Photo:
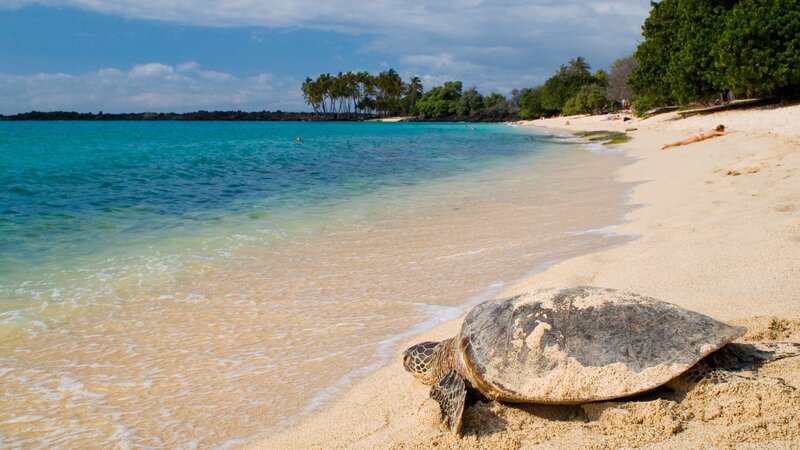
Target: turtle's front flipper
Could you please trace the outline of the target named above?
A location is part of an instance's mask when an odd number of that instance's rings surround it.
[[[461,428],[466,396],[466,386],[464,380],[454,371],[450,371],[435,384],[431,387],[430,396],[438,402],[450,428],[455,433],[459,433]]]

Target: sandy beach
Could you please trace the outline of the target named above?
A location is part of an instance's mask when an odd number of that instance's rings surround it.
[[[568,259],[505,288],[498,296],[505,296],[545,287],[592,285],[630,291],[664,300],[749,329],[743,341],[800,341],[800,142],[800,106],[714,113],[681,119],[673,112],[642,120],[608,121],[596,116],[570,117],[526,122],[524,126],[553,128],[555,132],[590,130],[627,131],[632,140],[620,146],[635,161],[614,174],[620,182],[635,183],[627,203],[635,207],[622,224],[603,231],[636,238],[609,250]],[[604,448],[635,447],[662,448],[796,448],[800,443],[800,358],[791,358],[764,365],[759,375],[785,379],[785,384],[742,381],[720,384],[701,384],[684,395],[661,390],[633,401],[604,402],[578,406],[512,405],[480,402],[466,410],[463,436],[452,435],[439,420],[438,406],[428,398],[428,387],[417,382],[402,369],[401,352],[409,345],[422,340],[437,340],[453,336],[461,325],[461,317],[398,345],[394,359],[301,423],[246,447],[253,448]],[[659,146],[714,127],[723,123],[729,131],[728,135],[664,151]]]

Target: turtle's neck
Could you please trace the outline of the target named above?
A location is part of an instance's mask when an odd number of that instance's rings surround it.
[[[450,338],[442,341],[435,348],[430,367],[431,367],[430,372],[429,384],[433,384],[439,381],[442,377],[455,368],[455,347],[456,343],[454,338]]]

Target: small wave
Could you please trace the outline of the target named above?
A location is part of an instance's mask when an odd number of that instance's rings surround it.
[[[411,303],[424,312],[428,319],[415,325],[406,331],[392,335],[380,341],[377,350],[379,357],[371,364],[351,371],[329,386],[319,391],[305,406],[300,415],[305,416],[315,411],[333,398],[356,379],[371,373],[387,364],[396,345],[401,341],[423,333],[441,324],[454,320],[465,313],[467,309],[479,303],[493,298],[506,282],[498,281],[489,285],[487,289],[478,294],[468,298],[465,302],[457,306],[450,306],[421,303]]]
[[[601,155],[608,154],[619,154],[624,153],[624,150],[620,147],[612,145],[605,145],[601,143],[592,142],[583,144],[583,148],[592,153]]]
[[[470,250],[463,252],[456,253],[449,255],[442,256],[435,258],[436,260],[449,259],[458,257],[463,256],[469,256],[482,253],[487,249],[483,248],[485,249],[474,250]]]
[[[620,225],[612,225],[606,227],[575,232],[570,232],[569,234],[578,236],[579,235],[597,235],[605,237],[611,237],[620,235],[614,230]]]

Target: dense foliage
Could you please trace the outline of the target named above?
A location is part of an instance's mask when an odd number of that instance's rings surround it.
[[[662,0],[651,2],[652,9],[642,28],[644,39],[634,54],[614,61],[608,73],[601,70],[592,73],[588,62],[581,56],[572,60],[539,86],[513,91],[510,99],[495,93],[485,97],[474,87],[464,90],[461,81],[449,81],[425,93],[418,77],[405,84],[393,69],[373,76],[365,72],[320,76],[315,80],[307,79],[303,86],[304,96],[315,112],[342,113],[412,114],[424,119],[473,119],[505,120],[519,117],[525,119],[564,114],[602,113],[617,110],[631,100],[640,113],[656,106],[714,101],[737,96],[783,98],[800,94],[800,0]]]
[[[494,93],[484,97],[475,86],[463,91],[462,81],[450,81],[425,92],[420,78],[415,76],[406,84],[394,70],[391,69],[374,76],[366,72],[349,72],[336,75],[321,74],[314,80],[308,77],[302,86],[303,97],[316,113],[329,114],[347,114],[416,115],[424,119],[457,119],[506,120],[516,117],[517,108],[514,103],[507,100],[502,94]]]
[[[762,0],[760,1],[742,1],[735,5],[725,18],[725,25],[711,50],[721,87],[746,96],[795,96],[800,92],[800,3],[796,0]]]
[[[730,93],[736,96],[784,97],[797,94],[800,89],[800,5],[797,0],[663,0],[652,4],[652,10],[643,27],[644,40],[638,47],[634,56],[639,63],[630,76],[629,83],[637,96],[636,105],[639,111],[666,104],[686,105],[692,102],[719,99]]]
[[[428,92],[424,94],[420,100],[416,103],[414,112],[425,118],[435,117],[452,116],[457,114],[459,102],[462,96],[462,81],[445,82],[443,86],[438,86],[433,88]]]
[[[614,107],[614,102],[609,99],[607,94],[609,77],[604,71],[597,71],[594,75],[590,71],[590,67],[584,58],[579,57],[570,61],[568,65],[562,65],[555,75],[547,80],[543,85],[523,90],[520,100],[520,117],[524,119],[535,118],[563,113],[568,114],[597,113],[604,112]]]

